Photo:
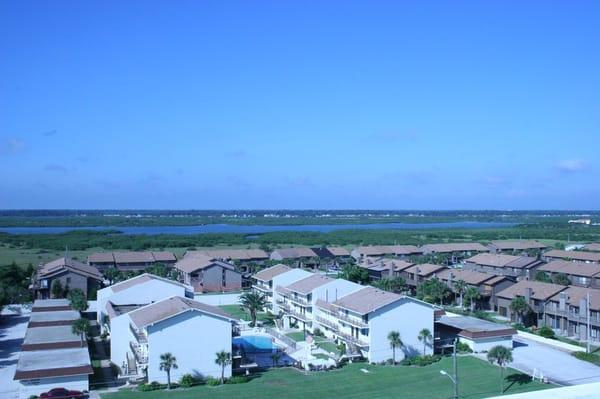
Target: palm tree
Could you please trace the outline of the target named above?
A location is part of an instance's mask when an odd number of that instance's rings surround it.
[[[76,288],[72,290],[68,293],[68,297],[71,307],[75,310],[80,312],[84,312],[88,307],[87,299],[84,293],[81,289]]]
[[[221,351],[216,353],[216,356],[215,363],[221,367],[221,384],[225,383],[224,382],[224,375],[225,367],[229,364],[231,363],[231,357],[230,353],[223,350]]]
[[[80,318],[80,319],[75,320],[72,325],[72,330],[73,334],[79,335],[81,338],[81,347],[85,346],[84,345],[84,338],[86,334],[88,334],[90,328],[90,324],[89,320],[84,318]]]
[[[396,364],[396,348],[398,347],[402,347],[403,345],[400,335],[401,334],[397,331],[390,331],[387,338],[388,338],[391,347],[393,351],[393,363]]]
[[[171,354],[172,353],[167,352],[160,355],[160,370],[166,372],[167,376],[167,389],[171,389],[170,381],[171,383],[170,375],[171,369],[178,369],[177,361],[176,357]]]
[[[474,312],[477,301],[480,297],[480,294],[478,290],[474,287],[467,287],[464,294],[464,299],[468,301],[469,303],[471,313],[472,312]]]
[[[239,302],[242,308],[250,313],[251,321],[251,327],[254,327],[256,325],[257,313],[258,312],[264,309],[267,304],[267,300],[265,295],[261,293],[255,292],[246,292],[240,296]]]
[[[423,342],[423,356],[425,356],[426,348],[429,342],[432,338],[432,334],[430,330],[426,328],[424,328],[419,332],[418,336],[418,340],[422,342]]]
[[[113,267],[109,267],[111,268],[107,268],[104,272],[104,277],[109,281],[109,285],[112,285],[119,278],[121,274],[119,270]]]
[[[504,367],[509,363],[513,361],[512,353],[512,349],[499,345],[498,345],[491,348],[488,353],[487,356],[488,361],[493,364],[494,363],[498,364],[500,368],[500,377],[501,394],[505,393],[504,392],[504,375]]]
[[[281,357],[281,352],[277,351],[271,355],[271,358],[273,362],[273,367],[277,367],[278,364]]]
[[[463,295],[467,287],[466,281],[462,280],[458,280],[453,283],[456,294],[458,294],[460,299],[460,307],[463,308]]]
[[[523,323],[524,318],[524,314],[530,309],[529,305],[527,301],[524,297],[520,296],[517,296],[511,300],[510,307],[511,311],[516,312],[519,317],[520,323]]]

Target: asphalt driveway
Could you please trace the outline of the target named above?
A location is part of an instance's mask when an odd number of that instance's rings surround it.
[[[515,337],[514,341],[513,358],[513,362],[509,366],[532,375],[534,369],[541,371],[551,382],[555,382],[562,385],[576,385],[596,382],[600,382],[600,367],[594,365],[588,362],[582,361],[577,359],[568,353],[543,344],[520,337]]]
[[[0,398],[18,398],[18,385],[13,379],[20,351],[20,347],[24,337],[29,316],[29,310],[18,308],[7,307],[3,309],[0,318],[0,380],[2,383],[0,387]]]

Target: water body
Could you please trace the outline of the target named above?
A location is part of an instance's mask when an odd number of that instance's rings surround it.
[[[99,231],[113,230],[132,235],[157,235],[162,234],[185,235],[217,233],[259,234],[263,233],[287,231],[308,232],[329,232],[339,230],[375,230],[388,229],[411,230],[438,229],[454,229],[458,228],[471,229],[497,228],[510,227],[516,225],[515,223],[489,222],[465,222],[423,223],[389,223],[367,224],[346,224],[294,225],[249,225],[213,224],[190,226],[117,226],[77,227],[0,227],[0,232],[15,234],[58,234],[76,230]]]

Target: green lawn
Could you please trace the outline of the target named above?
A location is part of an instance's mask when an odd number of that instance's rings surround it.
[[[246,321],[250,321],[251,320],[249,312],[246,311],[241,308],[240,305],[223,305],[219,307],[228,313],[235,318],[242,319]],[[267,320],[266,312],[259,312],[257,315],[257,321],[263,321]]]
[[[162,391],[147,392],[127,391],[101,395],[105,399],[193,399],[197,398],[228,399],[239,397],[247,399],[277,398],[296,399],[303,399],[315,397],[328,398],[342,397],[355,399],[368,398],[395,398],[446,399],[452,396],[452,383],[448,378],[440,374],[441,369],[452,371],[452,362],[450,358],[444,358],[438,363],[423,368],[400,366],[374,366],[363,363],[353,363],[339,370],[327,372],[314,372],[306,374],[294,369],[287,368],[268,371],[248,383],[216,387],[200,386],[194,388],[175,390],[170,392]],[[469,356],[459,358],[460,397],[470,399],[483,398],[499,394],[499,369],[481,360]],[[506,385],[508,394],[548,388],[553,386],[530,382],[530,378],[513,370],[509,370]],[[368,369],[370,373],[363,373],[360,369]]]
[[[297,342],[300,342],[305,340],[305,336],[304,332],[300,331],[296,332],[293,332],[285,334],[287,336],[293,340]]]

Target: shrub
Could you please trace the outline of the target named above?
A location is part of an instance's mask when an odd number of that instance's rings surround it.
[[[457,352],[462,353],[472,353],[472,349],[470,348],[468,344],[459,341],[456,346],[456,348]]]
[[[220,380],[211,376],[210,376],[206,378],[205,383],[210,386],[216,386],[220,385]]]
[[[319,337],[324,337],[324,333],[320,330],[320,327],[319,329],[318,327],[314,329],[313,335]]]
[[[539,329],[538,334],[543,337],[546,338],[554,339],[555,338],[555,334],[553,330],[549,327],[548,326],[544,326]]]
[[[158,390],[163,389],[167,386],[154,381],[148,384],[144,383],[138,386],[138,390],[144,392]]]
[[[390,358],[391,359],[387,359],[385,362],[385,364],[389,365],[393,365],[394,364],[394,360]]]
[[[572,356],[576,357],[577,359],[589,362],[600,365],[600,355],[593,353],[587,353],[582,351],[572,352]]]
[[[227,385],[228,384],[236,384],[248,382],[248,378],[245,376],[233,376],[226,380]]]
[[[36,395],[31,395],[27,398],[30,399],[38,399],[38,396]]]
[[[401,361],[401,365],[409,366],[413,366],[424,367],[437,362],[441,359],[440,355],[435,354],[435,355],[416,356],[411,358],[406,358]]]
[[[192,375],[190,374],[185,374],[181,377],[180,381],[180,385],[183,387],[190,387],[195,385],[199,383],[200,381]]]

